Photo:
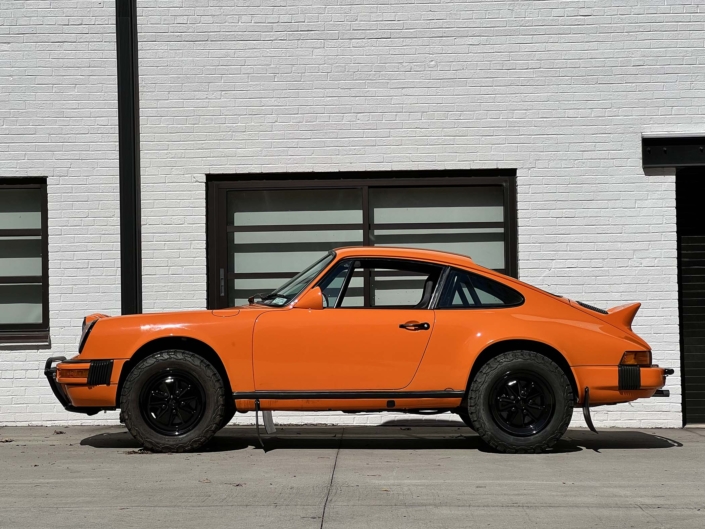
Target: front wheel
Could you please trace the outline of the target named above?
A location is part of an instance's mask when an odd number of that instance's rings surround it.
[[[500,452],[521,453],[536,453],[544,451],[553,446],[566,431],[572,416],[574,400],[571,384],[562,369],[547,357],[531,351],[511,351],[497,356],[486,363],[478,372],[471,384],[468,399],[468,412],[475,430],[485,442]]]
[[[203,358],[191,352],[178,350],[167,350],[152,355],[139,362],[126,378],[121,395],[122,416],[129,431],[146,449],[157,452],[179,452],[195,450],[207,443],[222,425],[226,411],[225,391],[222,379],[213,366]]]

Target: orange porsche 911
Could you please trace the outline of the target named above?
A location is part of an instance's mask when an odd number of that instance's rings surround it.
[[[48,359],[45,372],[56,397],[70,411],[89,414],[120,408],[120,417],[134,437],[150,451],[194,451],[209,441],[238,412],[278,410],[366,412],[391,410],[412,413],[455,412],[494,449],[509,452],[538,452],[550,448],[566,432],[575,405],[583,408],[590,428],[589,406],[612,404],[669,393],[661,389],[672,370],[653,365],[650,346],[630,329],[639,303],[604,310],[554,295],[475,264],[469,257],[435,251],[378,247],[353,247],[334,250],[273,292],[250,297],[249,305],[218,310],[109,317],[98,313],[85,318],[77,357]]]

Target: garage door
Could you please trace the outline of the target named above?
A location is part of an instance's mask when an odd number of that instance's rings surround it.
[[[320,175],[300,175],[299,179],[262,181],[228,181],[221,178],[209,183],[209,304],[213,309],[243,304],[251,294],[271,291],[332,248],[359,245],[385,245],[435,249],[468,255],[480,264],[510,275],[516,275],[516,242],[515,179],[513,174],[470,177],[442,177],[444,171],[438,177],[396,178],[371,178],[365,173]],[[400,287],[408,278],[388,278],[385,288],[394,290],[396,280]]]
[[[683,364],[683,383],[685,423],[690,424],[705,424],[705,223],[702,212],[702,200],[705,195],[705,169],[678,171],[677,180],[677,219],[679,258],[680,302],[680,315]]]

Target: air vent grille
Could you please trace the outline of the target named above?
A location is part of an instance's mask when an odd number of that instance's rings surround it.
[[[87,382],[88,386],[101,385],[109,385],[113,367],[113,360],[93,360],[90,364]]]
[[[638,366],[624,365],[620,365],[618,373],[618,384],[619,390],[637,390],[641,388],[640,367]]]
[[[601,314],[607,315],[608,313],[606,310],[596,307],[593,306],[583,302],[577,301],[578,304],[583,307],[590,310],[597,312]]]

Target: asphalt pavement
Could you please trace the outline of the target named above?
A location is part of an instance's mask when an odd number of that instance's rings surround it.
[[[202,452],[187,454],[145,454],[123,427],[0,427],[0,528],[94,528],[98,527],[241,528],[428,528],[503,527],[695,528],[705,528],[705,429],[637,430],[604,430],[597,434],[572,428],[551,453],[536,455],[506,455],[489,452],[472,431],[456,422],[430,427],[414,420],[367,427],[279,426],[276,435],[265,437],[265,451],[258,446],[253,427],[227,427]]]

